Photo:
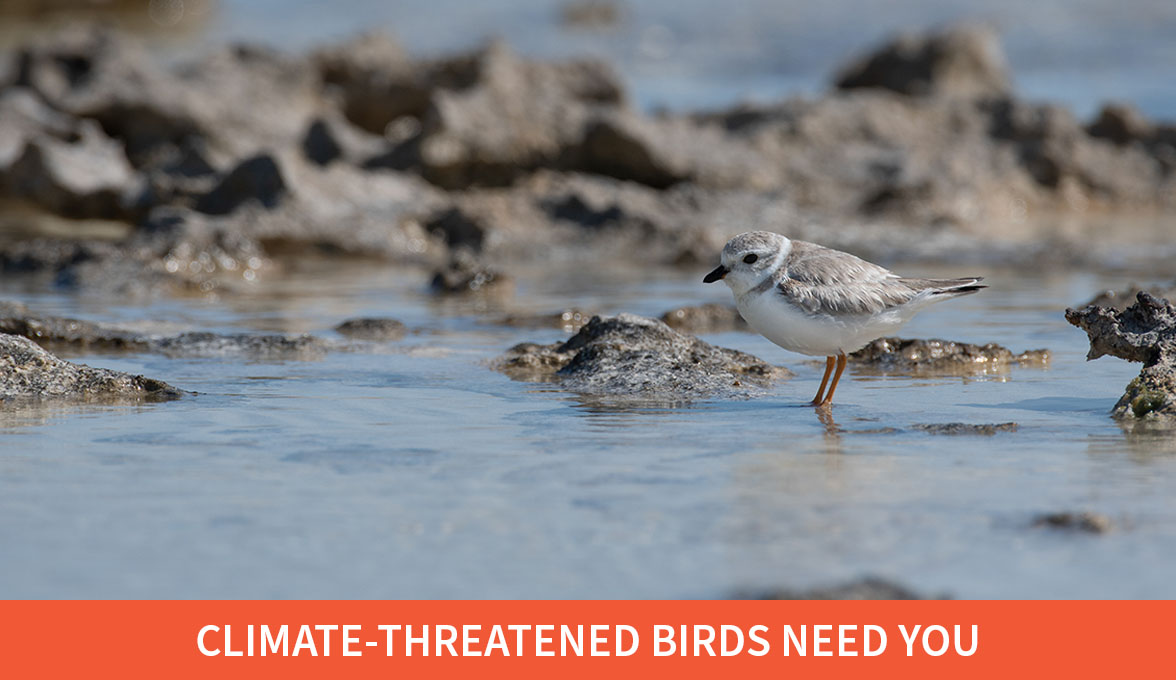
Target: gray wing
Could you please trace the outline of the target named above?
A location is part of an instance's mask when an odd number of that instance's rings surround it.
[[[886,269],[850,254],[801,241],[792,241],[792,250],[777,274],[776,289],[792,303],[812,314],[873,314],[908,302],[920,292]]]

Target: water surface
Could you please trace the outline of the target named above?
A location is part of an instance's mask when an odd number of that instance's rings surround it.
[[[515,382],[486,368],[487,361],[516,342],[560,340],[563,331],[495,327],[483,303],[438,303],[422,291],[420,273],[352,266],[345,274],[293,277],[232,301],[168,300],[144,307],[58,294],[20,292],[33,309],[110,322],[158,319],[204,329],[311,331],[330,336],[329,328],[350,315],[394,316],[413,329],[405,340],[364,352],[332,352],[320,361],[261,363],[224,358],[172,359],[150,355],[81,355],[73,360],[156,377],[199,394],[175,402],[134,407],[55,408],[4,412],[0,431],[0,597],[167,598],[718,597],[765,588],[820,586],[870,574],[893,579],[926,593],[971,597],[1175,597],[1169,566],[1176,558],[1176,445],[1163,436],[1124,431],[1106,413],[1138,368],[1113,359],[1084,362],[1085,336],[1064,322],[1060,310],[1119,280],[1079,274],[989,271],[991,289],[922,312],[903,334],[1054,350],[1052,366],[977,377],[914,378],[852,375],[839,387],[833,427],[801,404],[815,392],[822,368],[750,334],[724,333],[705,338],[792,367],[798,375],[755,400],[703,402],[676,408],[618,409],[543,385]],[[568,306],[656,315],[673,306],[726,299],[726,289],[701,284],[693,272],[656,271],[635,277],[584,271],[522,278],[513,310],[554,311]],[[1102,536],[1030,527],[1039,513],[1087,510],[1108,515],[1116,529]],[[987,437],[945,437],[914,430],[915,423],[1018,423],[1019,431]],[[926,266],[901,270],[938,274]]]

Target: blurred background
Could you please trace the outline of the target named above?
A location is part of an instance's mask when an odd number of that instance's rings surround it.
[[[297,0],[4,0],[1,34],[7,41],[79,17],[101,18],[145,35],[164,53],[190,52],[233,41],[259,43],[295,52],[371,30],[388,31],[416,57],[470,48],[492,38],[502,38],[521,53],[536,57],[596,56],[616,65],[637,101],[645,108],[697,109],[723,106],[745,99],[770,99],[796,93],[816,93],[828,88],[833,69],[870,46],[902,31],[921,30],[968,21],[987,23],[1001,35],[1018,91],[1028,97],[1064,103],[1081,117],[1091,116],[1105,99],[1130,101],[1148,116],[1172,119],[1176,113],[1176,80],[1171,75],[1176,59],[1176,5],[1166,0],[1044,0],[1028,3],[1011,0],[897,0],[880,4],[855,0],[734,0],[718,3],[701,0],[494,0],[483,2],[456,0],[345,0],[328,4]]]

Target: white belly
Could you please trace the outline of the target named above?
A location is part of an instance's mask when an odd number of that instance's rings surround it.
[[[791,351],[812,356],[829,356],[856,351],[875,339],[891,334],[907,322],[911,314],[904,314],[901,307],[878,315],[859,315],[836,317],[824,314],[807,314],[779,297],[768,293],[748,296],[737,300],[738,309],[751,328],[779,346]]]

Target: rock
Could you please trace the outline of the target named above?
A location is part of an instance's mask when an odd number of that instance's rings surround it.
[[[481,250],[486,232],[486,228],[479,219],[468,214],[459,208],[450,208],[425,221],[424,229],[431,234],[441,237],[447,246],[451,248],[462,248],[476,252]]]
[[[616,78],[605,65],[594,62],[539,63],[522,60],[501,44],[496,43],[472,57],[474,77],[461,88],[437,87],[432,91],[420,134],[389,157],[388,166],[396,168],[415,167],[434,184],[450,189],[478,185],[507,185],[522,175],[543,167],[557,167],[581,142],[584,127],[594,108],[617,105],[624,96]]]
[[[54,356],[29,339],[0,332],[0,403],[31,401],[64,400],[83,402],[129,403],[175,399],[183,395],[181,391],[163,382],[139,376],[67,362]]]
[[[190,64],[167,67],[138,44],[121,35],[101,29],[85,27],[40,35],[20,50],[28,75],[24,81],[58,110],[97,121],[109,135],[123,142],[132,163],[141,170],[182,172],[194,152],[214,168],[223,169],[258,153],[295,144],[323,104],[317,76],[304,60],[282,56],[275,51],[249,47],[225,48]]]
[[[748,329],[747,323],[734,306],[714,303],[704,305],[683,307],[668,311],[662,315],[661,320],[673,329],[683,332],[694,334],[713,333]]]
[[[994,343],[980,345],[935,339],[924,340],[916,339],[882,338],[872,342],[862,349],[849,355],[849,361],[856,365],[868,367],[882,371],[966,375],[1004,369],[1011,365],[1046,367],[1050,360],[1050,351],[1045,349],[1031,350],[1016,354],[1010,350]]]
[[[1103,515],[1091,512],[1058,512],[1039,515],[1032,522],[1033,527],[1047,528],[1075,532],[1095,534],[1103,534],[1108,532],[1113,528],[1113,524],[1109,518]]]
[[[308,335],[292,336],[273,334],[232,334],[226,335],[203,332],[189,332],[173,335],[136,332],[115,326],[72,319],[34,314],[23,305],[0,301],[0,332],[26,337],[41,345],[79,350],[123,351],[161,354],[172,357],[210,357],[241,356],[256,360],[317,359],[333,346],[329,342]]]
[[[515,379],[534,381],[557,382],[567,389],[584,394],[625,397],[664,402],[676,402],[719,397],[745,396],[761,392],[775,381],[791,374],[743,352],[717,347],[671,329],[662,322],[630,314],[621,314],[613,317],[593,317],[580,331],[565,342],[542,346],[528,343],[516,346],[494,362],[494,367]]]
[[[0,119],[5,123],[0,128],[0,175],[19,158],[28,142],[40,136],[47,136],[66,144],[79,138],[79,121],[52,109],[30,89],[22,87],[0,88]]]
[[[1012,422],[993,424],[974,424],[958,423],[916,424],[915,428],[932,434],[949,435],[973,435],[992,436],[999,432],[1016,432],[1019,428],[1019,424]]]
[[[364,164],[368,159],[387,152],[392,146],[383,135],[378,136],[360,129],[336,114],[328,113],[314,119],[311,123],[302,139],[301,148],[306,159],[317,165],[324,166],[339,159],[358,165]]]
[[[726,135],[719,127],[700,120],[668,116],[648,118],[623,109],[599,112],[587,123],[581,145],[575,152],[573,166],[579,170],[636,182],[656,188],[664,188],[689,180],[708,187],[756,189],[775,188],[781,186],[781,171],[776,162],[739,138]]]
[[[1087,360],[1109,355],[1144,364],[1139,376],[1129,383],[1125,392],[1112,409],[1114,416],[1156,419],[1169,419],[1176,416],[1176,307],[1145,292],[1138,292],[1135,304],[1121,311],[1107,307],[1089,306],[1080,310],[1066,309],[1065,316],[1067,321],[1085,331],[1091,340]]]
[[[318,165],[326,165],[342,156],[343,151],[341,146],[322,119],[316,119],[311,124],[302,142],[302,149],[308,160]]]
[[[1007,66],[996,33],[989,28],[974,25],[957,27],[940,33],[902,35],[843,69],[836,79],[836,86],[841,89],[866,88],[881,88],[908,95],[963,96],[971,97],[1007,94],[1010,88]]]
[[[287,192],[287,186],[276,161],[270,155],[260,155],[243,161],[227,174],[213,190],[199,199],[195,206],[198,211],[213,215],[226,215],[248,201],[256,201],[266,208],[274,208]]]
[[[446,295],[465,294],[485,294],[497,296],[508,296],[513,293],[514,283],[512,279],[481,263],[466,251],[459,249],[446,267],[435,271],[429,286],[433,292]]]
[[[376,342],[401,340],[405,335],[406,331],[405,325],[400,321],[389,318],[376,318],[366,317],[364,318],[348,319],[334,327],[335,331],[350,338]]]
[[[156,339],[151,342],[150,350],[172,357],[246,357],[252,360],[270,361],[291,360],[319,360],[331,346],[327,342],[309,335],[292,336],[273,334],[237,334],[225,335],[203,332],[189,332],[183,334]]]
[[[412,63],[402,48],[388,35],[376,32],[364,34],[350,41],[318,51],[312,56],[312,61],[318,69],[324,82],[338,89],[341,95],[343,112],[352,123],[369,132],[382,135],[390,123],[404,116],[422,117],[427,109],[431,90],[435,85],[434,80],[442,80],[437,74],[429,74],[417,64]]]
[[[129,351],[142,351],[147,349],[149,343],[140,335],[115,327],[74,319],[34,315],[22,304],[0,301],[0,333],[22,336],[33,340],[41,344],[69,346],[76,349],[95,349]]]
[[[1149,139],[1154,133],[1155,129],[1152,123],[1145,118],[1139,111],[1129,104],[1123,103],[1110,103],[1103,106],[1095,120],[1087,126],[1086,130],[1092,137],[1108,139],[1118,145],[1125,145],[1133,141]]]
[[[1104,290],[1086,302],[1082,307],[1094,306],[1111,308],[1122,311],[1135,302],[1140,292],[1146,292],[1153,297],[1166,299],[1171,302],[1176,302],[1176,281],[1172,284],[1143,288],[1133,283],[1121,290]]]
[[[738,594],[735,599],[778,600],[901,600],[948,599],[945,595],[927,596],[921,595],[902,585],[876,577],[868,577],[859,580],[832,586],[807,589],[784,589]]]
[[[30,201],[44,209],[59,215],[76,218],[124,219],[131,216],[131,206],[142,186],[126,158],[121,145],[108,137],[93,121],[81,121],[69,134],[67,140],[51,134],[38,134],[27,139],[23,149],[7,167],[0,167],[0,195]]]

